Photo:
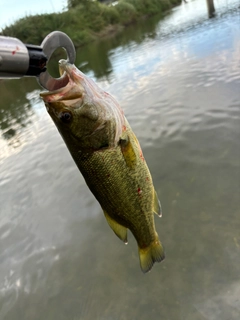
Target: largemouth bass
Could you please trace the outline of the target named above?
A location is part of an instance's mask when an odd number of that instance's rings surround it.
[[[154,188],[151,175],[145,160],[139,143],[123,113],[117,101],[109,94],[98,87],[96,83],[81,72],[73,65],[64,60],[60,60],[59,65],[61,76],[65,71],[70,81],[65,87],[51,92],[42,92],[41,96],[45,103],[47,110],[54,122],[84,178],[89,188],[100,204],[108,223],[117,236],[125,243],[127,243],[127,229],[131,230],[138,244],[141,270],[145,273],[150,270],[155,262],[161,262],[164,258],[164,251],[155,229],[154,212],[161,217],[161,206]]]

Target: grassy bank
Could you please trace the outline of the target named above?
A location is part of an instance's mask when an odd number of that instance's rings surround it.
[[[67,10],[61,13],[45,14],[24,17],[2,31],[1,35],[16,37],[25,43],[40,44],[47,34],[55,30],[59,30],[69,35],[76,47],[83,45],[117,29],[132,23],[143,17],[150,16],[160,12],[164,12],[173,6],[181,3],[181,0],[119,0],[115,6],[103,4],[97,1],[77,0],[68,1],[69,5]]]

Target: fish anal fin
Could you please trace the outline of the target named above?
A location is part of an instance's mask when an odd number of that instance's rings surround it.
[[[131,141],[128,136],[125,137],[120,139],[119,144],[120,145],[123,156],[128,167],[133,168],[137,164],[137,160],[136,153],[135,154],[134,148]]]
[[[145,248],[140,248],[139,246],[139,251],[140,265],[143,272],[144,273],[145,273],[151,270],[152,267],[155,262],[161,262],[165,257],[164,250],[161,243],[158,238],[156,240],[152,242],[149,246]]]
[[[109,216],[107,212],[105,211],[104,210],[104,214],[109,225],[116,235],[126,244],[128,243],[127,236],[127,228],[121,225]]]
[[[159,200],[156,192],[154,189],[154,213],[158,215],[160,217],[162,217],[162,210],[160,200]]]

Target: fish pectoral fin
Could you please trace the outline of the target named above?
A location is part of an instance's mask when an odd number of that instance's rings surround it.
[[[162,210],[160,200],[159,200],[156,192],[154,189],[154,213],[158,215],[160,217],[162,217]]]
[[[109,225],[116,235],[126,244],[128,243],[127,236],[127,228],[121,225],[109,216],[107,212],[103,210],[104,214]]]
[[[165,257],[164,250],[161,243],[157,237],[155,241],[152,242],[149,246],[145,248],[140,248],[139,246],[139,251],[140,265],[143,272],[144,273],[145,273],[151,270],[152,267],[155,262],[161,262]]]
[[[126,137],[122,138],[120,138],[119,143],[119,144],[121,148],[121,153],[122,151],[123,156],[128,167],[133,168],[137,163],[137,158],[136,154],[134,150],[134,148],[131,141],[127,135]]]

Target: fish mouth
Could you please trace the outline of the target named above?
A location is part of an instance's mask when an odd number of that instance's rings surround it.
[[[65,86],[55,90],[51,91],[44,91],[40,93],[40,95],[44,102],[50,103],[51,102],[65,102],[69,101],[72,105],[75,101],[72,100],[76,100],[76,102],[80,99],[82,99],[83,94],[85,90],[82,84],[83,77],[79,77],[78,71],[79,73],[79,70],[75,67],[76,66],[71,64],[67,61],[63,59],[62,58],[59,62],[59,72],[61,77],[67,77],[67,83]]]
[[[64,102],[68,101],[73,103],[73,100],[84,99],[84,97],[89,101],[94,101],[97,99],[103,99],[107,94],[95,84],[93,80],[89,78],[84,74],[74,65],[68,62],[67,60],[61,59],[59,62],[59,69],[60,75],[64,77],[64,74],[68,79],[67,85],[59,89],[51,91],[45,91],[39,94],[44,102],[48,103],[53,102]]]
[[[65,71],[69,78],[70,76],[71,78],[72,71],[73,73],[76,68],[75,65],[71,64],[66,60],[65,59],[61,59],[60,61],[59,59],[59,70],[60,76],[64,76],[63,75]]]

